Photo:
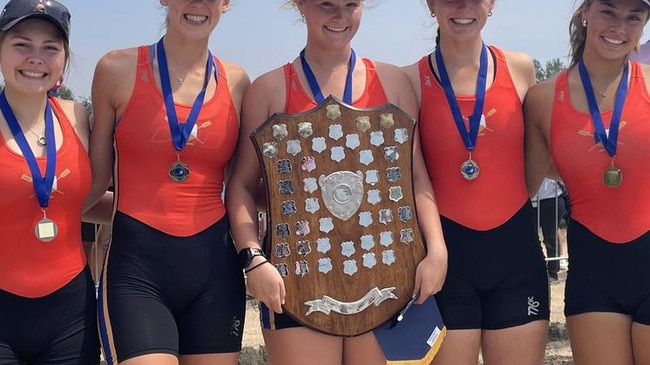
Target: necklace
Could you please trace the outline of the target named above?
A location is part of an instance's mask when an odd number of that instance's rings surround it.
[[[176,80],[182,85],[184,83],[184,79],[180,77],[175,77]]]
[[[601,92],[598,90],[594,88],[595,89],[593,89],[596,94],[604,98],[607,96],[606,92]]]
[[[26,129],[33,135],[37,138],[37,144],[39,147],[43,147],[47,146],[47,141],[45,135],[40,135],[35,132],[30,128],[25,127],[19,119],[18,121],[20,125],[23,129]]]

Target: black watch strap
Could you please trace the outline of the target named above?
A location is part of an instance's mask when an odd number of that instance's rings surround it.
[[[241,250],[238,254],[238,263],[242,269],[246,269],[250,265],[252,261],[255,256],[260,256],[265,257],[264,252],[259,248],[253,248],[249,247]]]

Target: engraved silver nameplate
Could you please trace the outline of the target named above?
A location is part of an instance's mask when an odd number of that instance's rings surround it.
[[[327,176],[321,175],[319,179],[319,184],[321,188],[323,201],[331,214],[340,219],[346,221],[355,214],[361,205],[363,198],[364,191],[363,180],[363,173],[360,171],[355,172],[345,171],[338,171]]]
[[[324,296],[320,299],[304,302],[309,307],[305,315],[309,315],[315,312],[320,312],[328,314],[333,311],[337,313],[348,315],[360,313],[371,305],[379,306],[383,302],[388,299],[398,299],[393,292],[396,288],[392,287],[381,289],[375,287],[368,292],[363,298],[353,302],[342,302],[328,296]]]

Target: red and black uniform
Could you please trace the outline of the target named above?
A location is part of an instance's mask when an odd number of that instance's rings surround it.
[[[237,144],[239,125],[238,116],[229,91],[227,77],[221,62],[215,59],[218,70],[218,81],[214,95],[204,102],[189,140],[179,156],[192,170],[187,180],[181,183],[173,181],[168,175],[169,167],[179,158],[173,145],[163,97],[156,84],[152,64],[155,46],[141,46],[138,50],[138,62],[134,90],[123,114],[115,125],[115,164],[114,175],[116,207],[113,223],[113,238],[100,285],[100,301],[99,318],[101,339],[109,364],[150,353],[166,353],[177,355],[236,352],[240,351],[245,309],[245,291],[242,271],[237,264],[235,249],[229,234],[229,225],[223,200],[224,172]],[[188,116],[191,106],[175,104],[179,121],[184,121]]]
[[[80,234],[82,204],[90,188],[91,180],[90,165],[86,150],[56,99],[48,99],[62,131],[62,142],[56,154],[56,168],[54,182],[46,216],[58,225],[58,233],[51,242],[41,242],[35,235],[35,226],[44,217],[34,191],[31,173],[25,158],[22,154],[13,150],[4,139],[0,139],[0,179],[2,186],[0,197],[0,261],[0,360],[34,363],[49,363],[58,359],[65,359],[64,364],[97,364],[99,360],[99,348],[94,310],[96,304],[94,285],[88,269]],[[44,175],[47,157],[38,157],[36,162]]]
[[[556,80],[550,135],[552,156],[558,170],[569,191],[571,214],[568,230],[568,243],[570,266],[567,282],[565,314],[571,315],[594,311],[623,313],[629,315],[637,322],[650,326],[650,265],[650,216],[647,212],[650,201],[650,170],[647,165],[650,159],[650,99],[641,68],[637,63],[631,62],[628,91],[620,121],[615,165],[622,171],[623,180],[617,188],[608,188],[603,181],[603,173],[611,164],[610,157],[601,144],[595,144],[593,123],[589,113],[576,110],[572,105],[567,72],[560,74]],[[605,129],[609,129],[613,109],[601,113]]]
[[[504,55],[498,48],[489,47],[495,66],[494,81],[487,91],[476,146],[471,158],[480,166],[480,175],[473,181],[466,180],[460,173],[461,164],[468,159],[468,152],[459,134],[441,83],[431,68],[428,55],[419,61],[421,100],[419,127],[422,150],[435,194],[448,251],[448,271],[445,284],[436,297],[446,326],[451,329],[500,329],[549,318],[548,282],[544,259],[535,228],[530,201],[526,189],[524,163],[524,127],[522,105]],[[459,95],[457,100],[466,125],[474,109],[475,97]]]

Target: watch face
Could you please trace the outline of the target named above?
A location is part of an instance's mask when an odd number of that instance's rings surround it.
[[[249,266],[252,260],[255,256],[264,256],[264,255],[261,249],[255,248],[246,248],[242,250],[241,250],[238,255],[238,259],[240,266],[241,267],[245,269],[245,268]]]

